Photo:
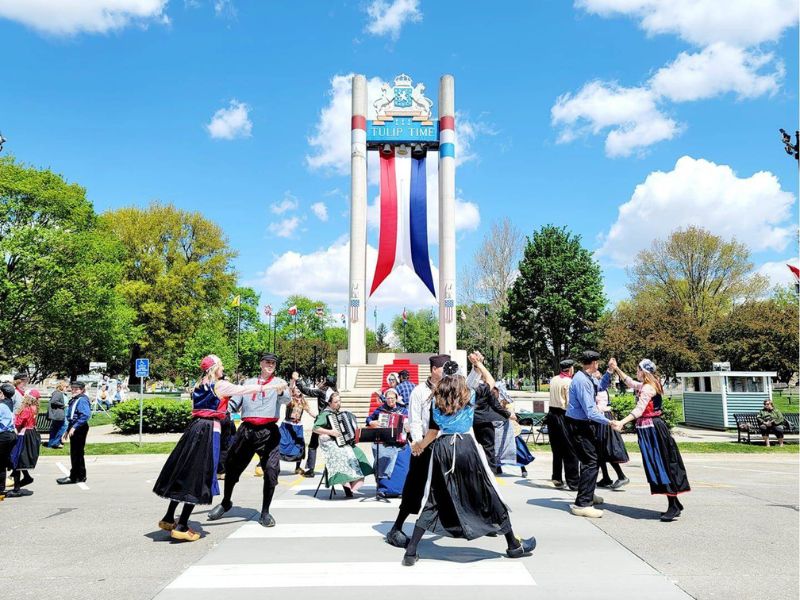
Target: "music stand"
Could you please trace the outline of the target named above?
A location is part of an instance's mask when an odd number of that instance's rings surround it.
[[[397,435],[397,428],[390,427],[386,428],[367,428],[359,429],[359,442],[372,442],[376,444],[376,454],[375,461],[376,467],[379,465],[380,457],[380,446],[387,443],[397,443],[396,437]],[[376,468],[375,476],[376,485],[375,494],[372,500],[389,503],[389,499],[385,497],[382,498],[378,496],[378,491],[379,487],[378,482],[378,474]],[[361,500],[362,502],[371,499],[366,497]]]

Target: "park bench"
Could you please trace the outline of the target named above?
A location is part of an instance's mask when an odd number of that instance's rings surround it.
[[[36,425],[36,431],[40,433],[48,433],[50,428],[51,421],[48,416],[47,412],[41,412],[37,414]]]
[[[757,417],[757,413],[735,413],[734,418],[736,423],[737,435],[737,442],[741,442],[746,438],[747,444],[751,443],[751,433],[760,437],[760,432]],[[784,434],[795,434],[800,433],[798,413],[788,413],[783,415],[785,420],[784,427]]]

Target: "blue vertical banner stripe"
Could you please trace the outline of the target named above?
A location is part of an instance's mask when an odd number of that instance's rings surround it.
[[[439,147],[439,153],[440,157],[448,157],[455,158],[455,147],[453,143],[442,143]]]
[[[426,168],[426,157],[412,158],[410,190],[410,243],[413,266],[416,273],[435,298],[436,296],[431,269],[429,255],[427,229],[427,191]]]

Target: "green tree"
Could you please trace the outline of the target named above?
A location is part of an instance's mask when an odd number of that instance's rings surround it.
[[[404,351],[414,353],[435,353],[438,349],[438,319],[432,309],[421,309],[415,312],[407,312],[407,323],[404,327],[402,315],[396,316],[392,322],[392,330],[402,346],[405,340]]]
[[[132,312],[115,290],[122,276],[121,248],[114,238],[100,228],[91,203],[86,199],[84,188],[67,182],[58,174],[18,163],[11,157],[0,158],[0,251],[3,256],[3,275],[0,279],[0,366],[6,368],[33,367],[33,379],[55,372],[65,372],[73,376],[88,370],[88,363],[93,360],[109,362],[111,368],[127,361],[126,350],[132,334]]]
[[[581,237],[556,226],[548,225],[538,230],[528,239],[519,268],[519,275],[510,289],[508,307],[501,313],[501,323],[513,336],[513,347],[517,354],[524,352],[538,355],[543,343],[550,349],[552,370],[556,370],[558,363],[572,352],[596,343],[594,332],[595,323],[600,317],[606,301],[603,292],[603,284],[600,268],[590,252],[581,246]]]
[[[215,354],[221,359],[227,373],[232,378],[235,370],[236,358],[235,340],[232,344],[230,337],[226,330],[222,318],[207,319],[202,322],[185,341],[182,353],[176,361],[177,375],[184,385],[191,385],[199,375],[199,364],[203,357],[209,354]]]
[[[759,297],[766,291],[767,283],[765,277],[752,273],[753,264],[749,260],[749,248],[735,240],[727,241],[699,227],[691,227],[674,231],[667,239],[654,241],[650,249],[640,251],[629,273],[631,279],[629,286],[632,295],[649,294],[684,307],[699,326],[707,326],[728,312],[736,301],[749,300]]]
[[[717,355],[722,360],[729,361],[733,370],[776,371],[781,382],[788,382],[798,370],[797,352],[800,345],[800,336],[798,332],[798,296],[793,292],[785,294],[779,292],[776,296],[765,300],[747,302],[736,306],[723,318],[717,323],[711,335],[711,339],[717,346]]]
[[[220,310],[229,300],[236,280],[231,262],[235,255],[219,226],[204,217],[201,213],[181,210],[170,204],[155,202],[146,208],[130,207],[109,211],[102,216],[103,225],[120,240],[124,249],[124,275],[119,290],[126,301],[135,311],[137,336],[130,350],[130,364],[138,356],[151,357],[151,372],[155,378],[172,378],[178,374],[175,369],[179,358],[184,356],[184,344],[205,320],[221,318]]]

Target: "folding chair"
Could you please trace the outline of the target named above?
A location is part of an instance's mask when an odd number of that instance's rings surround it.
[[[324,482],[326,488],[330,487],[329,499],[333,499],[332,498],[335,494],[336,496],[335,485],[329,485],[328,474],[327,465],[324,470],[314,494],[314,498],[316,498],[320,488]]]

